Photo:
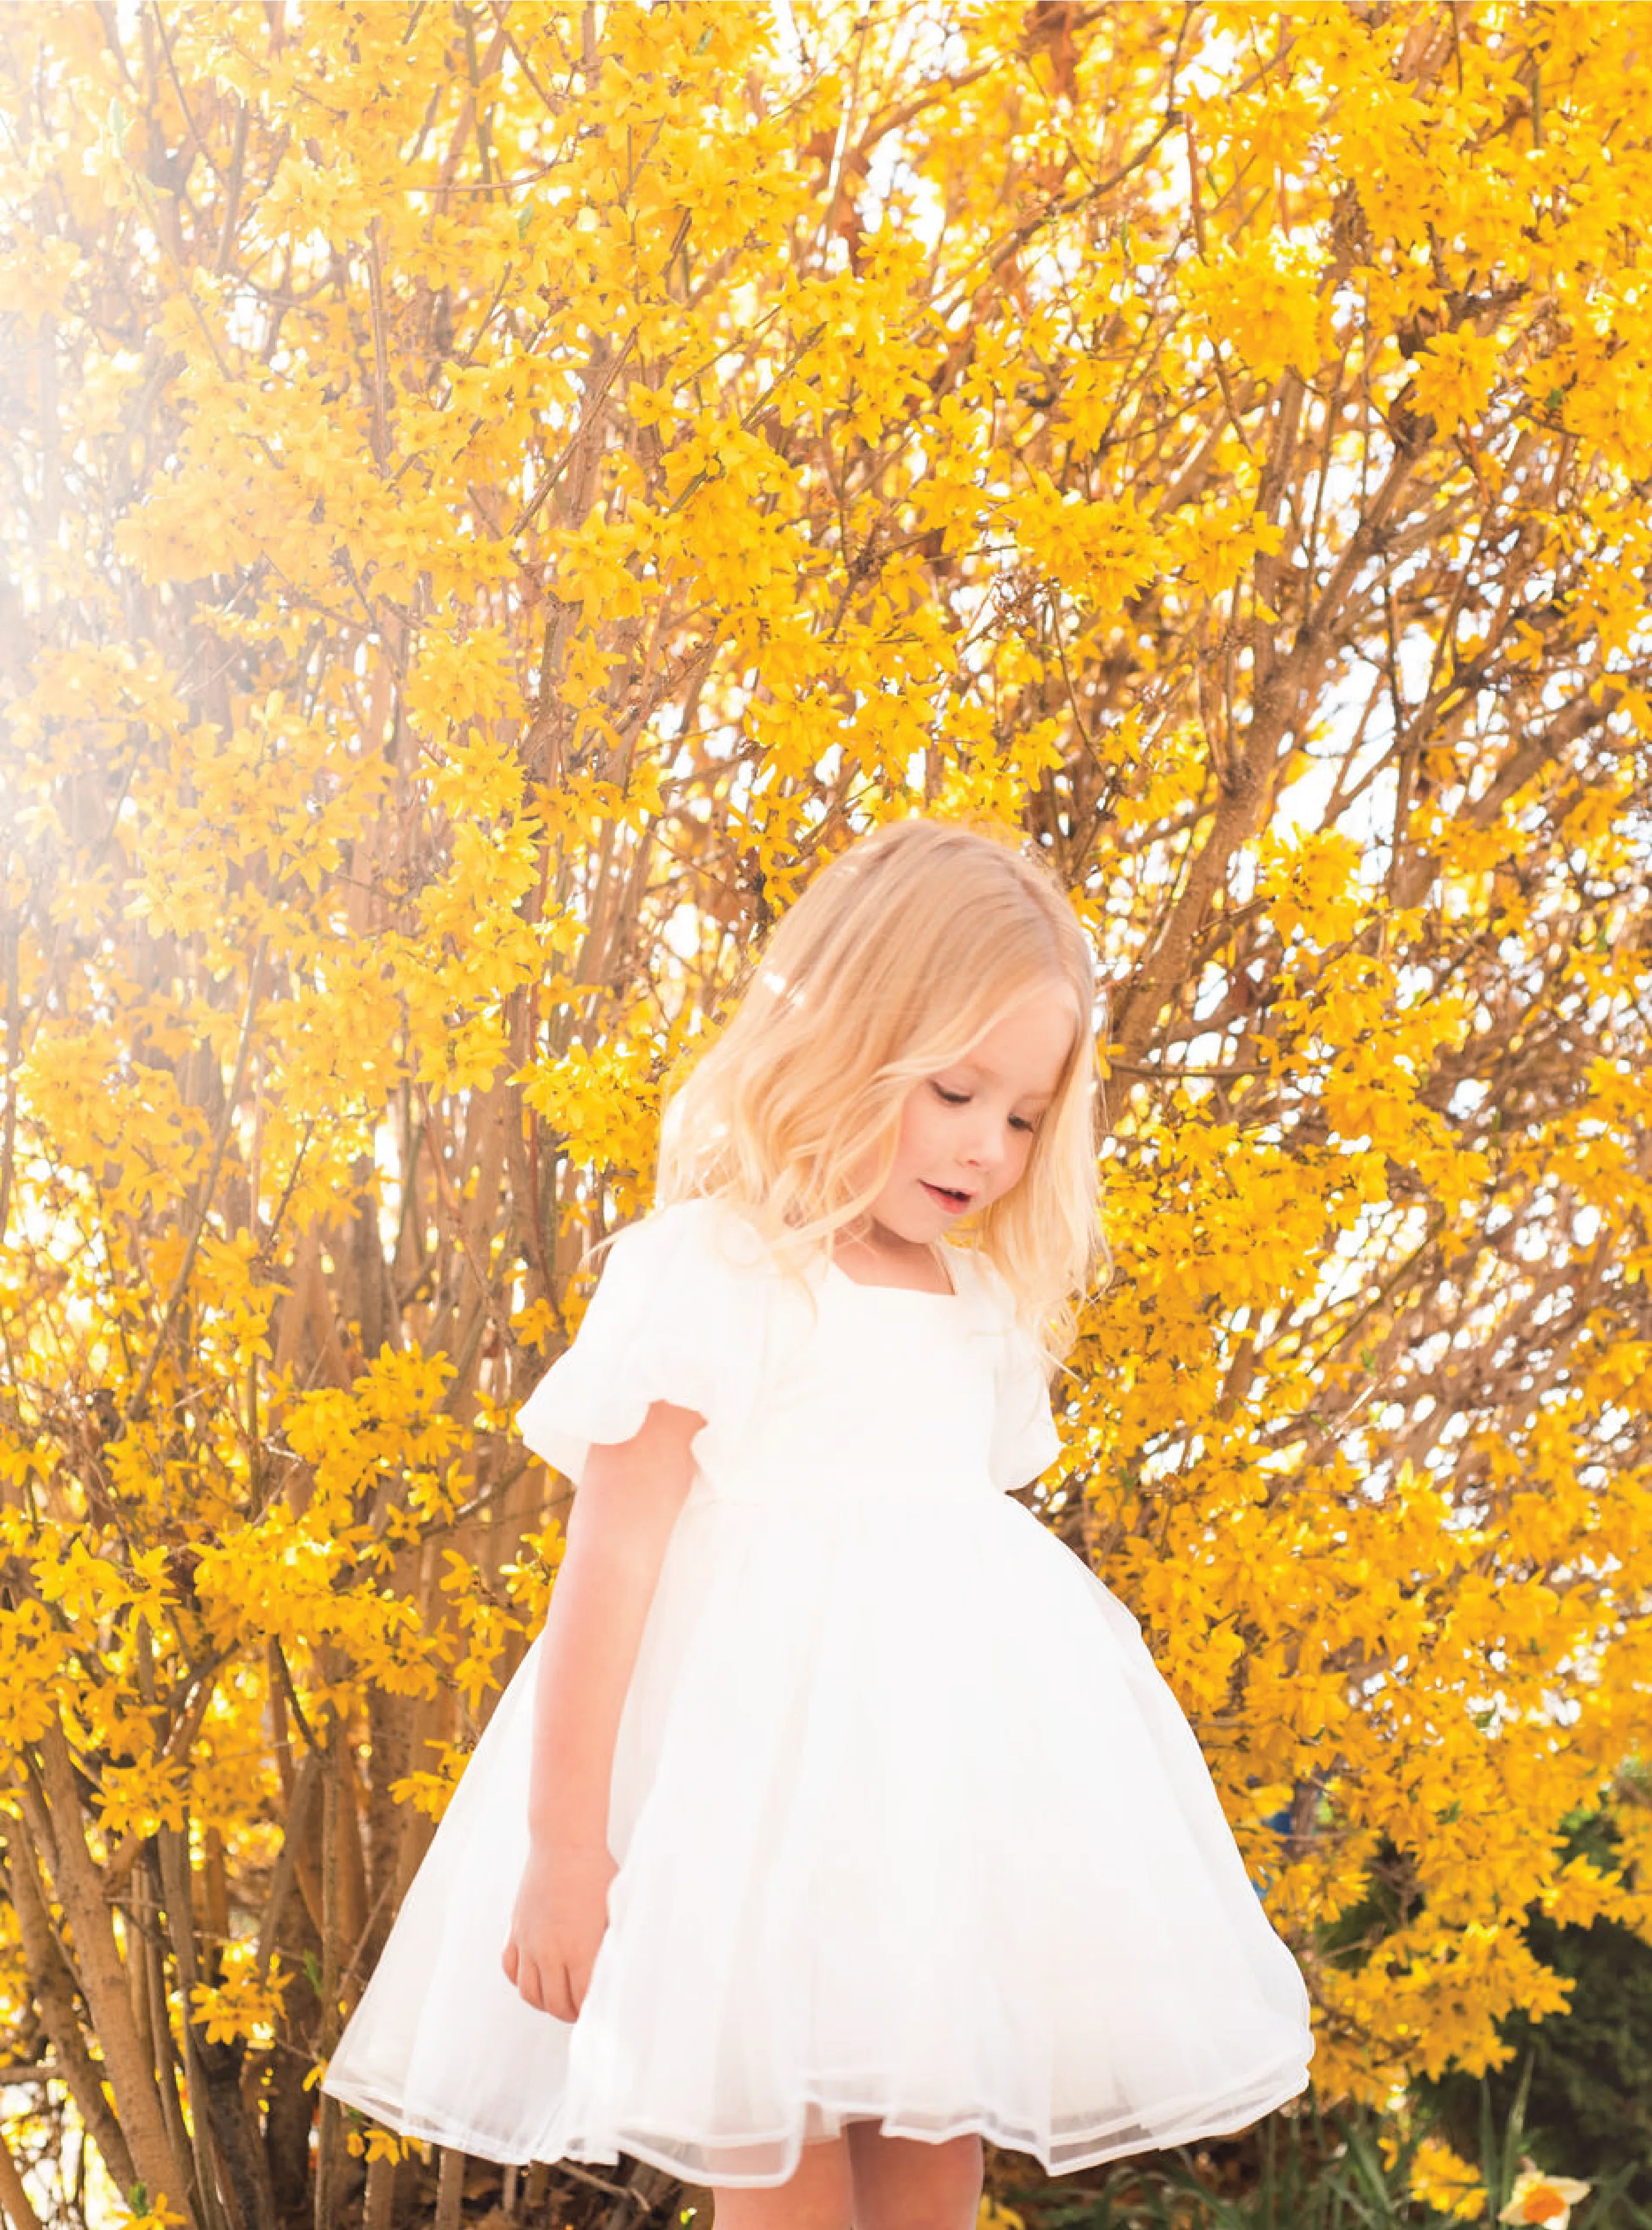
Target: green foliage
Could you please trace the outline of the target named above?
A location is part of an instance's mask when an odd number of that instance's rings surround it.
[[[1504,2121],[1525,2085],[1530,2148],[1544,2165],[1602,2183],[1618,2178],[1623,2197],[1652,2214],[1652,1945],[1617,1923],[1601,1918],[1586,1926],[1558,1926],[1538,1907],[1526,1915],[1526,1934],[1537,1957],[1575,1983],[1568,2011],[1536,2025],[1518,2013],[1500,2023],[1500,2034],[1516,2057],[1475,2082],[1458,2071],[1413,2082],[1419,2104],[1459,2150],[1474,2148],[1485,2115]],[[1603,1808],[1570,1821],[1568,1853],[1586,1853],[1604,1869],[1615,1863],[1617,1843],[1611,1814]],[[1587,2219],[1591,2230],[1604,2230],[1598,2189]]]
[[[1220,2166],[1213,2147],[1178,2148],[1164,2156],[1109,2169],[1100,2187],[1059,2196],[1005,2183],[1004,2202],[1024,2214],[1029,2230],[1431,2230],[1442,2218],[1409,2189],[1417,2139],[1384,2148],[1384,2124],[1372,2109],[1347,2109],[1328,2113],[1312,2104],[1276,2114]]]
[[[1424,2111],[1397,2120],[1371,2108],[1348,2105],[1326,2112],[1311,2098],[1275,2115],[1241,2137],[1114,2164],[1069,2188],[1054,2182],[1036,2187],[1008,2173],[993,2186],[994,2204],[1013,2211],[1029,2230],[1437,2230],[1465,2220],[1492,2225],[1513,2193],[1534,2135],[1525,2123],[1525,2075],[1496,2096],[1484,2079],[1464,2084],[1473,2130],[1468,2144],[1479,2180],[1455,2208],[1438,2175],[1437,2137]],[[1652,2214],[1637,2204],[1623,2175],[1599,2180],[1576,2213],[1577,2230],[1652,2230]]]

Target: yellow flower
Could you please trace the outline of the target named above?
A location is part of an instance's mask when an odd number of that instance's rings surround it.
[[[185,2222],[186,2217],[169,2205],[166,2194],[161,2193],[151,2201],[144,2184],[134,2185],[128,2197],[129,2212],[122,2223],[122,2230],[176,2230]]]
[[[368,2162],[383,2160],[394,2162],[418,2152],[422,2157],[427,2155],[428,2148],[421,2140],[399,2135],[378,2126],[362,2130],[352,2129],[346,2131],[345,2148],[355,2157],[365,2157]]]
[[[1440,2214],[1468,2221],[1479,2220],[1484,2215],[1486,2190],[1475,2170],[1440,2140],[1425,2136],[1419,2141],[1411,2163],[1410,2194]]]
[[[1571,2208],[1586,2196],[1592,2188],[1588,2182],[1545,2175],[1528,2168],[1517,2176],[1509,2201],[1496,2218],[1502,2222],[1514,2224],[1540,2224],[1552,2227],[1552,2230],[1567,2230]]]
[[[1018,2213],[984,2194],[979,2203],[976,2230],[1024,2230],[1023,2219]]]

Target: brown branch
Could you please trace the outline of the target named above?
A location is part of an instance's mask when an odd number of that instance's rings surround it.
[[[390,445],[390,385],[380,241],[380,222],[377,211],[368,225],[367,236],[370,308],[375,366],[371,441],[374,459],[382,476],[388,461]]]
[[[236,1061],[208,1171],[203,1180],[189,1241],[165,1309],[159,1332],[123,1414],[128,1421],[143,1415],[148,1392],[171,1335],[190,1280],[232,1130],[250,1052],[267,942],[261,938],[253,956]]]
[[[594,391],[587,397],[578,424],[539,482],[533,493],[504,537],[507,541],[514,542],[537,516],[568,466],[591,436],[599,409],[636,344],[636,333],[633,326],[620,348],[600,373]],[[686,229],[688,220],[685,216],[681,229]]]
[[[153,2068],[137,2031],[125,1968],[116,1944],[100,1876],[85,1843],[80,1791],[62,1724],[55,1709],[51,1723],[39,1743],[40,1780],[26,1776],[17,1786],[24,1821],[38,1852],[49,1852],[56,1892],[74,1940],[76,1982],[87,2004],[134,2170],[153,2197],[162,2194],[192,2223],[189,2168],[174,2155],[164,2123]]]
[[[104,2089],[105,2070],[92,2058],[82,2033],[73,1973],[55,1930],[40,1880],[35,1854],[24,1826],[0,1816],[0,1879],[16,1924],[30,1996],[56,2057],[57,2072],[68,2087],[81,2120],[119,2188],[129,2191],[138,2177],[119,2120],[111,2110]]]
[[[19,1007],[19,951],[22,926],[16,912],[8,917],[3,932],[6,1024],[5,1099],[3,1130],[0,1133],[0,1246],[3,1246],[14,1179],[16,1123],[17,1101],[16,1074],[19,1063],[22,1021]]]
[[[0,2203],[12,2230],[42,2230],[42,2227],[29,2198],[14,2156],[3,2132],[0,2130]]]

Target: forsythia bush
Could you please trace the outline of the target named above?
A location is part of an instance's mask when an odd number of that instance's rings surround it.
[[[1410,2072],[1494,2062],[1500,2016],[1562,2011],[1567,1987],[1527,1949],[1523,1911],[1652,1929],[1652,1814],[1632,1801],[1652,1679],[1652,1304],[1648,480],[1652,444],[1652,48],[1637,5],[1328,3],[498,0],[25,1],[1,13],[0,305],[4,441],[0,1169],[0,2014],[14,2117],[0,2179],[75,2201],[54,2132],[76,2123],[136,2214],[208,2230],[337,2216],[348,2131],[313,2085],[466,1753],[553,1583],[565,1503],[512,1435],[510,1414],[578,1320],[583,1245],[648,1203],[659,1098],[759,935],[820,861],[876,819],[919,809],[1018,825],[1066,877],[1111,976],[1108,1191],[1116,1267],[1059,1389],[1072,1463],[1036,1505],[1135,1609],[1205,1745],[1247,1859],[1315,1995],[1320,2095],[1380,2102]],[[1622,1867],[1560,1862],[1565,1815],[1617,1805]]]

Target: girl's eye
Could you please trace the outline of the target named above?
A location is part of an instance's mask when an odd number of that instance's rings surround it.
[[[932,1087],[945,1104],[953,1105],[965,1104],[970,1095],[966,1093],[951,1092],[932,1080]],[[1012,1117],[1010,1120],[1012,1128],[1031,1134],[1036,1132],[1037,1125],[1026,1118]]]

